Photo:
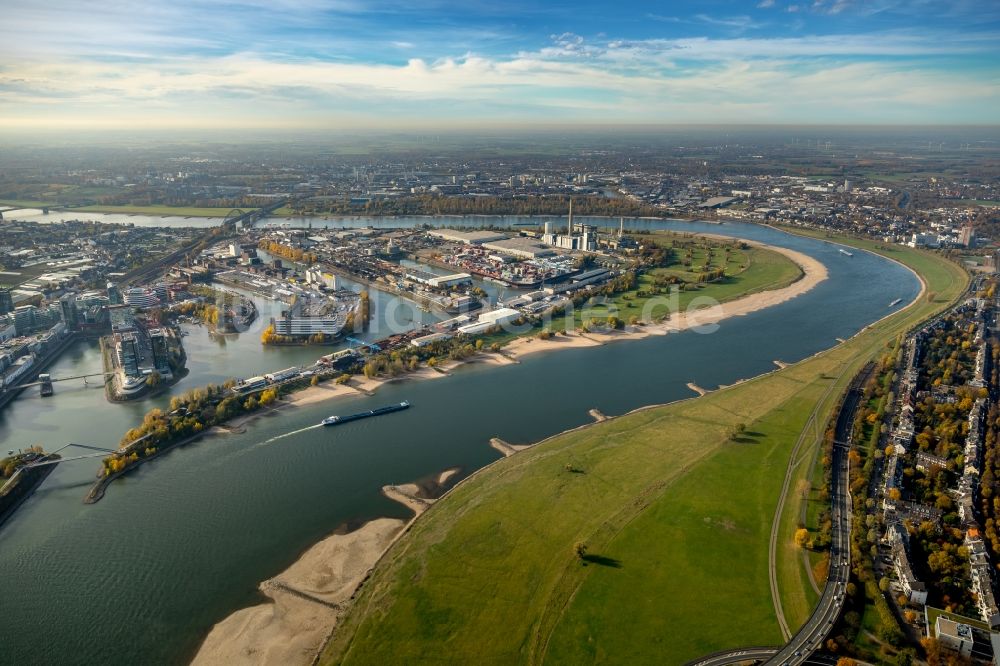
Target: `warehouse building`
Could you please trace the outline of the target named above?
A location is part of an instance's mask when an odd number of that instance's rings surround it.
[[[477,322],[458,327],[458,333],[468,335],[475,335],[483,333],[496,326],[500,326],[518,319],[521,315],[517,310],[510,308],[498,308],[498,309],[483,313],[478,318]]]
[[[405,272],[406,279],[435,288],[439,288],[444,289],[471,282],[471,275],[467,273],[457,273],[440,276],[430,272],[414,268],[408,268]]]
[[[555,254],[553,249],[539,242],[538,240],[526,237],[518,237],[496,241],[485,242],[481,245],[486,249],[513,256],[525,259],[533,259],[548,256]]]
[[[478,230],[472,231],[466,231],[447,229],[428,231],[428,235],[437,238],[448,241],[479,245],[487,242],[503,240],[507,238],[506,234],[494,232]]]

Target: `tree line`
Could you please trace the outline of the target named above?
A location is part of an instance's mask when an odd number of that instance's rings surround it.
[[[566,216],[570,197],[559,195],[546,196],[530,195],[513,197],[493,196],[450,196],[430,194],[421,194],[410,196],[373,199],[362,202],[354,202],[349,197],[320,199],[312,199],[292,203],[297,214],[369,215],[375,216],[412,215],[534,215]],[[634,217],[667,217],[666,212],[652,205],[626,198],[610,198],[598,196],[573,196],[574,213],[583,216]]]

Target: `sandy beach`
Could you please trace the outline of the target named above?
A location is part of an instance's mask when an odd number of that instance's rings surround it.
[[[383,494],[411,509],[414,515],[409,521],[392,518],[376,519],[351,532],[333,534],[310,548],[285,571],[261,583],[259,589],[270,601],[235,612],[214,626],[191,663],[198,666],[280,664],[287,666],[311,664],[338,621],[343,607],[382,555],[411,522],[426,510],[435,500],[427,496],[428,491],[440,495],[441,488],[459,472],[459,468],[450,468],[439,473],[433,480],[423,484],[412,483],[382,487]]]
[[[709,307],[681,312],[660,323],[629,326],[623,330],[595,332],[570,331],[542,340],[534,336],[518,338],[505,345],[501,353],[482,352],[460,361],[449,361],[434,368],[425,367],[393,378],[367,378],[362,375],[354,376],[345,384],[339,385],[329,382],[310,387],[287,396],[265,410],[237,418],[220,428],[219,432],[240,432],[254,419],[289,408],[306,406],[340,397],[375,394],[382,384],[406,381],[437,379],[447,376],[458,367],[465,365],[506,365],[520,362],[521,358],[540,353],[568,349],[600,346],[612,342],[641,339],[655,335],[664,335],[697,327],[709,327],[731,317],[746,315],[784,302],[807,292],[827,278],[827,269],[823,264],[809,256],[793,250],[746,241],[750,245],[765,247],[784,255],[801,267],[804,276],[784,288],[755,293],[724,303]],[[698,234],[716,238],[731,240],[726,237],[709,234]]]
[[[516,453],[529,447],[531,445],[516,445],[510,444],[498,438],[493,438],[489,442],[490,446],[502,454],[506,457],[512,456]]]
[[[809,291],[828,278],[828,271],[821,262],[798,251],[746,241],[749,244],[779,252],[793,261],[803,270],[803,277],[783,288],[755,293],[730,301],[701,309],[690,309],[673,315],[661,323],[630,326],[620,331],[597,332],[593,331],[585,333],[574,331],[552,336],[547,340],[531,337],[520,338],[513,341],[504,348],[504,352],[516,360],[532,354],[558,350],[596,346],[616,341],[640,339],[655,335],[663,335],[699,327],[711,327],[727,318],[746,315],[787,301]],[[725,238],[708,234],[712,237]]]
[[[260,584],[259,588],[271,601],[237,611],[214,626],[192,662],[199,665],[236,664],[311,664],[339,620],[341,610],[376,563],[412,521],[425,511],[460,470],[452,467],[421,483],[383,486],[383,494],[411,509],[415,515],[409,521],[387,518],[372,520],[353,532],[333,534],[306,551],[298,560],[282,573]],[[666,334],[753,312],[788,300],[808,291],[828,277],[823,264],[801,253],[781,248],[771,248],[789,257],[803,269],[803,277],[785,288],[754,294],[718,306],[676,315],[665,322],[605,333],[570,332],[544,341],[534,337],[517,339],[505,348],[503,353],[480,353],[464,361],[455,361],[392,378],[353,377],[346,385],[320,384],[292,394],[272,407],[272,411],[309,405],[339,397],[373,394],[383,383],[446,377],[456,367],[470,363],[505,365],[532,354],[563,349],[598,346],[611,342]],[[513,445],[496,438],[489,443],[506,457],[530,445]],[[227,424],[229,429],[243,427],[255,414],[238,423]],[[592,415],[596,421],[603,420],[600,413]]]
[[[339,616],[338,606],[348,600],[379,556],[404,529],[406,522],[398,519],[381,518],[369,522],[356,531],[328,537],[305,552],[299,560],[279,575],[262,583],[259,589],[272,601],[237,611],[213,627],[192,663],[205,666],[224,664],[309,664],[322,646]]]

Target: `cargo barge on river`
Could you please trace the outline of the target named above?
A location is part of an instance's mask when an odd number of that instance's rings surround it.
[[[330,416],[322,420],[322,425],[327,426],[334,426],[353,421],[400,411],[407,409],[411,406],[408,401],[404,401],[397,404],[383,407],[367,411],[345,416]]]

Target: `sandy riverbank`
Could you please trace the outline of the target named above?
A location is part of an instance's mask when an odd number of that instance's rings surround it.
[[[462,365],[476,364],[485,365],[506,365],[516,362],[504,355],[483,352],[462,361],[451,361],[441,364],[435,368],[426,367],[392,378],[367,378],[362,375],[352,376],[348,383],[339,385],[329,382],[308,387],[290,394],[275,405],[275,409],[307,406],[329,400],[334,398],[373,394],[384,384],[406,381],[439,379],[447,376],[453,370]],[[252,418],[254,414],[247,417]]]
[[[688,310],[674,314],[661,323],[630,326],[621,331],[591,332],[584,333],[575,331],[553,336],[547,340],[531,337],[518,338],[504,348],[505,353],[516,360],[531,354],[566,349],[597,346],[615,341],[641,339],[654,335],[663,335],[695,328],[710,327],[728,318],[746,315],[787,301],[809,291],[828,278],[828,271],[821,262],[803,253],[785,248],[763,245],[747,241],[749,244],[775,251],[789,258],[803,270],[802,277],[786,287],[754,293],[726,302],[709,307]],[[707,235],[718,238],[722,236]]]
[[[339,615],[338,606],[347,601],[381,554],[403,530],[406,520],[383,518],[371,521],[353,532],[329,536],[305,552],[299,560],[279,575],[262,583],[259,589],[272,601],[235,612],[213,627],[192,663],[205,666],[224,664],[309,664],[323,645],[332,627],[336,625]]]
[[[282,573],[260,584],[260,589],[271,601],[238,611],[214,626],[192,663],[201,665],[230,664],[309,664],[322,648],[339,619],[342,608],[380,558],[403,532],[410,521],[386,518],[373,520],[353,532],[334,534],[307,550],[300,559]],[[666,322],[607,333],[569,333],[543,341],[536,338],[519,338],[506,347],[503,354],[480,353],[464,361],[451,362],[389,379],[353,377],[347,385],[321,384],[292,394],[271,409],[278,410],[310,405],[335,398],[375,393],[382,384],[406,380],[442,378],[455,368],[466,363],[504,365],[517,362],[518,358],[543,351],[604,345],[613,341],[642,338],[714,323],[731,316],[739,316],[781,303],[808,291],[828,277],[824,265],[805,254],[774,247],[801,266],[804,277],[785,288],[749,295],[715,307],[676,315]],[[450,468],[429,481],[383,487],[382,493],[412,510],[415,518],[426,510],[459,470]],[[490,444],[507,457],[527,447],[495,440]],[[258,414],[229,425],[238,429]]]
[[[226,431],[239,432],[254,419],[289,408],[308,406],[336,398],[374,394],[384,384],[404,381],[438,379],[446,376],[459,366],[472,364],[487,365],[505,365],[519,362],[521,358],[534,354],[559,350],[599,346],[610,342],[641,339],[654,335],[664,335],[697,327],[710,326],[730,317],[741,316],[782,303],[807,292],[827,278],[827,268],[820,262],[798,251],[746,241],[751,245],[767,248],[785,255],[802,269],[803,277],[783,288],[755,293],[714,306],[677,313],[662,323],[632,326],[620,331],[596,332],[571,331],[542,340],[534,336],[518,338],[507,344],[501,353],[482,352],[462,361],[449,361],[434,368],[424,367],[416,371],[391,378],[354,376],[345,384],[324,383],[292,393],[267,409],[233,419],[222,428]],[[727,237],[706,234],[710,237],[731,240]]]
[[[341,610],[382,555],[403,532],[407,525],[429,507],[447,482],[460,470],[451,467],[425,482],[382,487],[383,494],[411,509],[415,515],[408,521],[392,518],[375,519],[352,531],[335,533],[307,550],[295,563],[278,575],[261,583],[259,589],[270,601],[235,612],[214,626],[191,663],[197,666],[282,664],[289,666],[310,664],[322,648],[339,619]]]

